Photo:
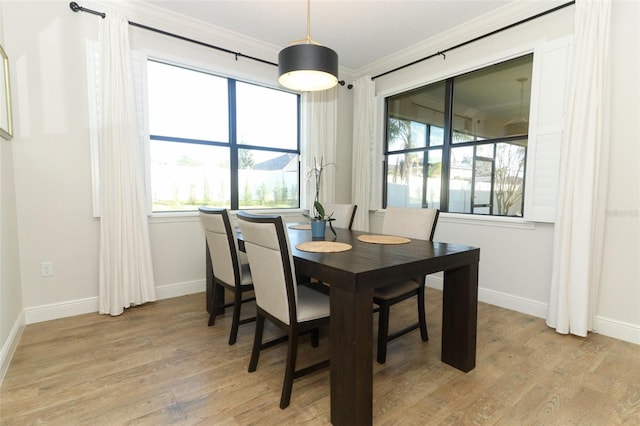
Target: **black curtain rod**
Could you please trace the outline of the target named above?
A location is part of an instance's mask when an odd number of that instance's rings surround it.
[[[434,57],[441,56],[446,60],[446,53],[453,50],[467,45],[477,41],[517,26],[554,12],[569,6],[575,4],[575,0],[574,0],[551,9],[532,16],[498,29],[464,42],[422,58],[372,77],[371,79],[374,80],[378,78],[400,70],[406,68]]]
[[[245,58],[265,64],[275,66],[279,64],[259,58],[237,52],[221,47],[213,45],[176,34],[134,22],[128,21],[129,25],[164,35],[203,46],[234,55],[237,61],[239,57]],[[70,2],[70,9],[75,12],[85,12],[100,16],[104,19],[107,15],[105,13],[96,11],[79,6],[76,2]],[[345,86],[345,81],[343,80],[339,81],[340,86]],[[351,84],[347,84],[348,89],[350,89],[354,86]]]
[[[273,66],[278,66],[277,63],[272,62],[237,52],[224,48],[199,41],[162,30],[134,22],[128,21],[129,25],[147,30],[168,36],[200,45],[234,55],[236,60],[240,57],[245,58]],[[79,6],[76,2],[71,2],[70,5],[71,10],[75,12],[85,12],[100,16],[104,19],[106,17],[105,13],[96,11]]]

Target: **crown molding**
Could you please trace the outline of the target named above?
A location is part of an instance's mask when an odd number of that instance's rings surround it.
[[[457,45],[520,21],[568,3],[566,0],[532,1],[526,0],[512,2],[488,14],[482,15],[461,25],[399,51],[394,54],[373,62],[353,72],[355,76],[369,75],[373,76],[378,75],[403,65],[417,61],[428,56],[445,50]]]

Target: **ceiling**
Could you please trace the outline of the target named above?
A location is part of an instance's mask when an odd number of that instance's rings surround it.
[[[364,1],[314,0],[310,3],[311,39],[337,51],[339,56],[340,66],[355,71],[383,58],[447,30],[461,25],[481,15],[490,13],[517,0],[372,0]],[[307,0],[143,0],[147,3],[190,17],[284,48],[291,42],[305,38],[307,33]]]

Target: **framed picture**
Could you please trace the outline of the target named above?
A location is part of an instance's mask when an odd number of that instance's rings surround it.
[[[12,122],[11,96],[10,91],[9,66],[8,57],[4,49],[0,45],[0,60],[2,61],[2,65],[0,68],[0,136],[10,141],[13,135]]]

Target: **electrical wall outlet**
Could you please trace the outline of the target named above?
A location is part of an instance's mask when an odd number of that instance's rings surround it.
[[[41,276],[44,277],[50,277],[54,275],[53,262],[49,261],[47,262],[42,262],[41,265]]]

